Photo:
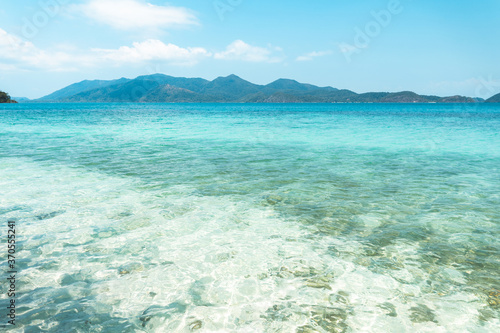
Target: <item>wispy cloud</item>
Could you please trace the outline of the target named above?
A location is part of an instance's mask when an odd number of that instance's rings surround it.
[[[276,51],[281,51],[281,49],[277,47],[268,47],[268,48],[253,46],[246,43],[241,40],[237,40],[227,46],[226,50],[221,52],[215,53],[214,58],[224,60],[239,60],[251,62],[278,62],[282,61],[282,58],[272,54]]]
[[[313,51],[315,52],[311,52],[304,55],[302,55],[296,58],[296,61],[310,61],[314,59],[315,58],[324,56],[332,54],[332,51]]]
[[[108,66],[113,63],[118,66],[130,63],[146,63],[150,61],[158,61],[176,65],[193,65],[204,59],[213,55],[205,49],[200,47],[190,47],[184,48],[170,43],[166,44],[159,40],[150,39],[142,42],[136,42],[129,46],[123,46],[116,49],[93,49],[85,51],[79,51],[75,49],[64,49],[64,51],[49,51],[40,49],[31,42],[27,41],[0,29],[0,69],[6,71],[40,70],[51,71],[73,71],[85,67]]]
[[[130,46],[123,46],[113,49],[94,48],[89,50],[80,50],[70,45],[59,45],[60,51],[40,49],[31,42],[0,29],[0,69],[4,71],[32,71],[36,70],[51,71],[74,71],[85,67],[114,66],[124,66],[128,64],[146,64],[150,62],[163,63],[176,66],[192,66],[205,59],[232,60],[255,62],[273,63],[282,61],[283,57],[275,56],[283,51],[277,47],[259,47],[250,45],[240,40],[234,42],[227,46],[223,52],[211,52],[202,47],[183,47],[156,39],[150,39],[140,42],[135,42]]]
[[[134,63],[148,61],[164,61],[182,65],[191,65],[195,64],[202,59],[211,56],[211,53],[205,49],[200,47],[193,47],[183,48],[170,43],[166,44],[159,40],[151,39],[142,42],[135,42],[132,47],[127,46],[123,46],[117,49],[93,49],[94,54],[98,56],[102,60],[110,60],[119,63]]]
[[[99,22],[113,27],[117,29],[128,30],[139,29],[143,28],[150,29],[156,29],[188,26],[199,24],[195,15],[188,9],[182,7],[166,6],[159,6],[148,3],[141,0],[89,0],[87,4],[73,6],[73,11],[80,12],[92,19]]]
[[[8,33],[0,28],[0,65],[3,70],[29,70],[42,69],[52,71],[74,70],[78,67],[72,67],[72,64],[76,64],[82,60],[63,52],[57,52],[41,50],[35,46],[32,42],[26,41],[15,35]]]

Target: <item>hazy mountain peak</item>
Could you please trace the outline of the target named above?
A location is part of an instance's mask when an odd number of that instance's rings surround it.
[[[500,103],[500,93],[498,94],[497,94],[493,96],[485,101],[487,103]]]
[[[220,76],[218,77],[211,82],[216,82],[223,81],[221,82],[230,81],[239,81],[246,82],[250,83],[250,82],[245,80],[238,76],[234,74],[230,74],[232,75],[224,76],[226,77]]]

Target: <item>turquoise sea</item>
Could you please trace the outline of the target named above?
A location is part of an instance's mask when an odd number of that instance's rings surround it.
[[[12,331],[29,332],[500,332],[500,105],[376,104],[286,104],[282,105],[212,104],[20,104],[0,106],[0,192],[1,280],[7,279],[7,220],[16,220],[16,326]],[[7,323],[7,283],[0,284],[0,325]]]

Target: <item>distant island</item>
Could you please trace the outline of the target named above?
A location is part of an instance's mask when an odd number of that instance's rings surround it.
[[[14,100],[12,100],[10,96],[6,93],[2,91],[0,91],[0,103],[18,103]]]
[[[175,77],[162,74],[152,74],[138,77],[134,79],[123,78],[115,80],[86,80],[73,84],[41,98],[34,100],[20,98],[19,102],[88,103],[129,102],[138,103],[480,103],[484,102],[495,103],[500,103],[500,93],[485,101],[484,99],[461,96],[454,96],[444,97],[424,95],[420,95],[410,91],[394,92],[372,92],[359,94],[349,90],[330,87],[319,87],[314,85],[301,83],[288,79],[279,79],[267,85],[256,85],[235,75],[230,75],[226,77],[219,77],[211,81],[200,78],[193,78]]]
[[[500,103],[500,93],[498,94],[493,96],[485,101],[487,103]]]
[[[444,97],[419,95],[413,92],[407,91],[394,93],[384,92],[378,92],[358,94],[352,91],[330,87],[319,87],[314,85],[301,83],[288,79],[280,79],[266,85],[258,85],[247,81],[235,75],[230,75],[226,77],[219,77],[212,81],[199,78],[190,78],[176,77],[160,74],[154,74],[131,79],[123,78],[116,80],[86,80],[69,86],[37,100],[39,102],[133,102],[200,103],[468,103],[483,102],[484,100],[461,96]]]

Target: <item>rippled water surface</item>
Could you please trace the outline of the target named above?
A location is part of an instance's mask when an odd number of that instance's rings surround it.
[[[17,222],[17,331],[26,332],[500,332],[500,106],[481,105],[327,105],[21,104],[0,106],[0,214],[2,243],[5,250],[8,219]],[[1,305],[7,302],[6,285],[2,283]],[[1,262],[2,272],[8,271],[5,258]]]

